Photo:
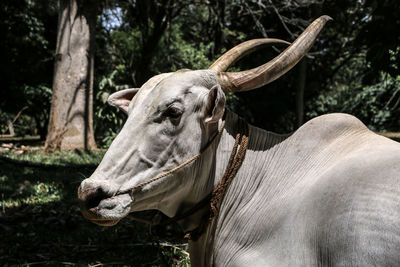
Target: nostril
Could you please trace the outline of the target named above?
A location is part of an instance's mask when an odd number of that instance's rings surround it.
[[[100,186],[96,188],[90,189],[83,191],[82,191],[80,187],[78,191],[78,196],[81,207],[82,208],[86,210],[89,210],[98,206],[101,201],[109,197]]]
[[[87,208],[89,211],[89,209],[97,207],[101,201],[102,200],[109,197],[107,195],[101,188],[98,188],[95,192],[95,193],[89,195],[87,199],[86,206],[87,204]]]

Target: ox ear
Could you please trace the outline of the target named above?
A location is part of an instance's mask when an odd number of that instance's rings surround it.
[[[109,96],[107,101],[109,105],[117,107],[123,111],[124,113],[128,114],[128,111],[129,105],[132,99],[139,89],[140,88],[129,88],[131,89],[127,89],[119,91],[114,93]]]
[[[215,123],[219,121],[222,117],[224,113],[225,101],[225,95],[221,88],[222,87],[218,84],[214,86],[210,89],[210,90],[207,97],[207,102],[205,118],[205,122],[208,123]]]

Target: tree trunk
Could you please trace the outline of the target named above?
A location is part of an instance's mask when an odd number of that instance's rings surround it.
[[[63,150],[78,149],[92,149],[96,147],[93,130],[93,84],[95,24],[98,8],[97,1],[79,0],[60,0],[57,41],[53,86],[52,102],[49,120],[48,132],[45,145],[46,149],[50,150],[59,149]]]
[[[9,129],[10,135],[11,136],[15,136],[15,130],[14,132],[13,122],[12,124],[11,120],[7,120],[7,124]]]
[[[303,58],[299,64],[299,72],[297,89],[296,96],[296,105],[297,123],[297,127],[299,127],[303,124],[304,120],[304,92],[306,81],[306,75],[307,65],[306,58]]]

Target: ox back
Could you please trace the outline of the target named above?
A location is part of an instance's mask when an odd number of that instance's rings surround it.
[[[250,140],[246,157],[240,170],[230,186],[222,203],[219,216],[201,239],[196,242],[191,242],[191,257],[193,266],[400,266],[400,144],[394,141],[377,135],[370,131],[355,117],[344,114],[330,114],[313,119],[304,125],[289,137],[282,136],[254,127],[250,127]],[[221,176],[226,166],[237,129],[237,115],[229,113],[226,120],[226,127],[217,150],[215,176]]]

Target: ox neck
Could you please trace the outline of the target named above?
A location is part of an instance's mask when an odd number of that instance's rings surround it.
[[[207,187],[202,183],[202,188],[206,188],[203,194],[205,196],[209,195],[212,191],[220,182],[228,165],[229,158],[235,143],[235,138],[237,134],[241,129],[239,129],[239,116],[232,112],[226,111],[225,126],[218,143],[215,147],[212,155],[203,155],[214,163],[208,168],[202,168],[209,170],[206,172],[201,172],[197,173],[196,180],[205,180]],[[214,234],[218,229],[220,222],[224,217],[224,210],[225,202],[229,202],[234,201],[235,197],[236,191],[246,179],[252,179],[248,175],[246,169],[242,167],[238,172],[227,190],[228,197],[224,197],[220,205],[220,215],[215,218],[201,237],[196,241],[189,241],[191,253],[191,257],[200,257],[202,262],[204,258],[210,258],[205,256],[209,247],[212,246],[212,242]],[[272,147],[286,139],[288,135],[280,135],[260,129],[256,127],[249,125],[249,146],[243,164],[251,165],[251,162],[268,160],[269,155],[268,148]],[[186,231],[192,230],[197,227],[208,211],[209,206],[206,206],[194,214],[179,222],[183,229]]]
[[[238,128],[240,118],[234,113],[226,111],[224,117],[224,121],[221,120],[218,124],[218,128],[223,127],[222,132],[211,144],[209,151],[202,153],[197,165],[193,167],[199,171],[194,172],[196,177],[196,184],[194,190],[194,195],[203,196],[202,199],[197,199],[197,204],[189,203],[180,207],[185,213],[195,207],[196,211],[187,216],[183,219],[176,220],[181,226],[185,232],[191,231],[198,227],[200,222],[203,222],[208,219],[210,207],[211,193],[220,183],[228,164],[231,153],[235,143],[235,138],[239,130],[244,130]],[[182,217],[178,215],[177,217]]]
[[[179,223],[185,232],[191,231],[199,226],[199,222],[202,222],[208,216],[209,208],[209,203],[203,200],[209,200],[209,197],[214,188],[220,183],[226,169],[229,167],[228,164],[231,153],[235,143],[235,138],[238,132],[243,132],[244,125],[239,123],[241,119],[237,114],[227,111],[225,113],[225,123],[223,131],[218,139],[213,145],[209,152],[211,152],[202,154],[199,165],[195,167],[198,171],[194,172],[196,177],[196,186],[193,191],[195,195],[204,197],[197,198],[197,203],[201,202],[208,203],[200,206],[194,213],[184,219],[179,219],[178,223]],[[250,142],[254,143],[252,135],[255,135],[256,139],[261,135],[264,137],[267,136],[267,143],[271,145],[280,142],[286,138],[286,136],[279,135],[248,125],[250,133]],[[248,155],[246,155],[245,161],[249,161],[260,156],[253,153],[256,151],[248,151]],[[193,202],[189,202],[181,207],[181,213],[188,210],[194,206]],[[233,180],[234,184],[236,179],[243,179],[243,177],[241,178],[245,172],[239,170],[236,176]],[[218,124],[221,126],[222,122]],[[198,192],[202,190],[204,192]]]

